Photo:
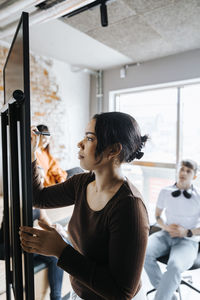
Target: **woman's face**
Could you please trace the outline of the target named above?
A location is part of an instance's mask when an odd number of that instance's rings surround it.
[[[40,135],[39,148],[41,149],[45,149],[49,143],[50,142],[50,138],[52,137],[48,136]]]
[[[85,135],[83,139],[78,144],[78,148],[80,148],[78,155],[78,157],[80,160],[80,164],[83,169],[90,170],[94,170],[98,161],[98,157],[96,160],[95,155],[95,154],[97,143],[97,138],[95,132],[95,128],[96,120],[92,119],[87,126],[85,131]]]

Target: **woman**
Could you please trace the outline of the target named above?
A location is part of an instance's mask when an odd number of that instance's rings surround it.
[[[33,152],[33,177],[34,205],[48,208],[65,206],[74,204],[74,210],[68,228],[70,241],[72,246],[66,244],[54,229],[40,223],[40,226],[45,230],[38,230],[28,227],[21,227],[21,243],[24,250],[30,253],[35,252],[46,255],[55,255],[58,259],[58,266],[69,273],[73,290],[73,299],[96,300],[128,300],[135,296],[140,289],[140,278],[143,265],[149,229],[147,213],[140,194],[134,186],[122,175],[120,166],[122,162],[130,162],[135,158],[141,158],[143,154],[141,150],[148,136],[141,136],[137,122],[129,115],[118,112],[96,114],[87,126],[84,139],[78,143],[80,164],[82,168],[91,172],[76,175],[65,182],[48,188],[43,188],[40,184]],[[33,134],[31,139],[35,140],[37,136]]]
[[[43,169],[44,173],[44,183],[43,183],[45,187],[48,186],[63,182],[65,181],[67,177],[67,173],[60,168],[58,163],[56,159],[50,154],[50,146],[49,144],[50,140],[50,136],[42,135],[40,135],[38,148],[36,152],[37,163],[40,168]],[[49,130],[47,126],[42,124],[37,126],[37,130],[41,132],[49,132]]]

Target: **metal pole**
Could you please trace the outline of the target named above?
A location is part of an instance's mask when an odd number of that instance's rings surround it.
[[[98,70],[97,72],[96,79],[96,92],[97,108],[97,113],[101,113],[103,110],[103,72],[102,70]]]
[[[9,211],[9,207],[8,186],[8,163],[7,150],[8,152],[7,145],[7,129],[8,121],[7,112],[3,112],[5,113],[1,113],[1,119],[2,141],[2,155],[3,177],[3,188],[4,210],[4,215],[3,219],[4,225],[4,237],[5,255],[5,259],[6,281],[6,298],[7,300],[11,300],[11,290],[12,276],[10,266],[10,230],[9,232],[10,226]]]
[[[8,113],[9,121],[10,137],[10,141],[11,175],[11,201],[12,213],[11,211],[12,217],[12,234],[13,232],[12,240],[13,258],[12,256],[13,262],[13,289],[16,300],[23,300],[23,287],[22,264],[22,253],[21,249],[19,236],[20,218],[20,205],[19,182],[19,174],[18,169],[19,171],[18,158],[18,151],[17,128],[17,120],[18,110],[15,103],[9,104]]]
[[[177,127],[176,144],[176,165],[177,167],[181,159],[182,153],[182,137],[181,139],[182,133],[182,104],[180,96],[181,91],[180,87],[178,87],[177,92]]]

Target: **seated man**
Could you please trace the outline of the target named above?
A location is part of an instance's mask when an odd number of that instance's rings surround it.
[[[175,292],[181,281],[181,273],[190,268],[197,256],[200,237],[200,195],[192,184],[192,180],[196,178],[197,164],[191,160],[183,160],[180,164],[180,168],[178,174],[178,181],[173,185],[162,189],[159,195],[155,213],[157,222],[162,230],[151,235],[149,238],[145,262],[145,269],[153,286],[157,289],[154,300],[173,300],[177,299]],[[163,275],[155,258],[168,254],[169,252],[169,258],[167,266],[167,270]],[[160,216],[165,208],[166,222]]]

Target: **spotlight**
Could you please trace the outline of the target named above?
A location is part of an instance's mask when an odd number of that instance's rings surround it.
[[[100,6],[101,21],[101,25],[104,27],[108,26],[108,22],[107,11],[107,7],[105,1],[106,0],[103,0]]]
[[[120,77],[121,79],[125,78],[127,73],[128,65],[124,65],[120,70]]]
[[[122,67],[120,70],[120,78],[125,78],[126,76],[126,71],[125,67]]]

